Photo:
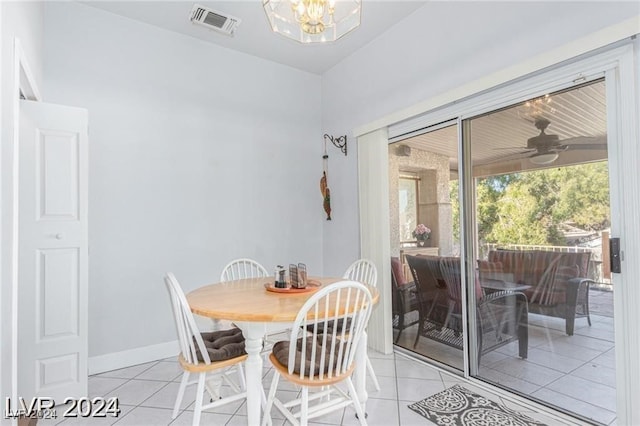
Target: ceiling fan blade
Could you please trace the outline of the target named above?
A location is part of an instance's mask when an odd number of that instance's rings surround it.
[[[606,151],[607,149],[607,144],[605,143],[600,143],[596,144],[570,144],[569,143],[568,148],[573,151],[576,150],[602,150]]]
[[[537,150],[535,148],[517,147],[513,146],[515,147],[500,147],[492,148],[492,150],[519,150],[523,152],[532,152]]]
[[[504,162],[504,163],[528,158],[535,154],[535,150],[528,150],[530,151],[516,153],[487,160],[483,161],[482,164],[492,164]]]
[[[564,139],[559,142],[562,144],[566,144],[570,145],[575,144],[607,144],[607,138],[605,134],[601,136],[580,136]]]
[[[606,151],[607,146],[606,144],[607,140],[606,135],[594,136],[578,136],[560,140],[554,135],[547,135],[541,128],[541,134],[534,138],[527,141],[530,146],[493,147],[492,150],[496,152],[495,157],[482,161],[482,164],[494,164],[503,162],[506,163],[537,157],[541,158],[555,155],[555,159],[548,163],[539,163],[542,164],[550,164],[557,159],[559,154],[569,150],[597,150]],[[530,140],[535,139],[533,144]]]

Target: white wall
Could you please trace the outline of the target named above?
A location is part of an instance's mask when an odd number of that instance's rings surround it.
[[[322,273],[322,199],[318,188],[321,172],[320,77],[75,3],[50,3],[45,6],[44,94],[46,101],[84,107],[89,109],[89,218],[90,272],[89,305],[90,358],[176,339],[167,296],[162,279],[164,272],[173,271],[187,291],[204,284],[217,281],[224,264],[236,257],[252,257],[271,270],[277,263],[306,262],[312,275]]]
[[[322,124],[324,132],[350,134],[354,129],[507,67],[521,62],[640,13],[640,5],[636,2],[430,2],[367,45],[325,73],[322,80],[323,117]],[[359,221],[355,138],[350,137],[351,149],[348,157],[333,161],[331,173],[332,206],[336,212],[334,220],[324,225],[324,271],[329,274],[341,271],[353,259],[359,256]]]
[[[42,87],[42,29],[43,9],[42,4],[33,2],[0,2],[0,54],[1,58],[0,65],[0,141],[0,284],[0,397],[12,396],[12,376],[15,372],[12,356],[12,314],[13,288],[12,247],[13,201],[13,161],[14,151],[13,146],[15,109],[14,62],[14,39],[19,38],[26,58],[33,74],[35,84]]]

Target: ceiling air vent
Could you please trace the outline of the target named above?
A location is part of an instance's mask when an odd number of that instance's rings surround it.
[[[222,13],[197,4],[195,4],[192,10],[190,19],[194,24],[198,24],[206,27],[210,29],[218,31],[231,36],[233,35],[236,28],[240,23],[240,19]]]

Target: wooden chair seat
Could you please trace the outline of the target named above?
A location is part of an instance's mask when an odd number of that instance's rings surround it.
[[[234,358],[221,361],[213,362],[209,364],[201,363],[193,364],[187,361],[181,353],[178,357],[178,361],[182,368],[186,371],[193,373],[210,372],[221,369],[226,368],[245,362],[248,356],[249,355],[244,355],[238,356]]]
[[[343,381],[346,377],[351,375],[355,368],[355,362],[345,373],[330,377],[324,377],[320,378],[320,376],[316,374],[311,378],[307,377],[301,378],[298,373],[289,374],[287,365],[280,362],[275,354],[271,353],[269,359],[274,367],[282,377],[291,382],[301,386],[306,386],[319,387],[333,385]]]

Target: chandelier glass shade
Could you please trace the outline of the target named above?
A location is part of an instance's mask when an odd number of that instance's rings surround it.
[[[321,43],[335,41],[359,26],[361,18],[361,0],[263,0],[263,7],[273,31],[287,37],[302,43]]]

